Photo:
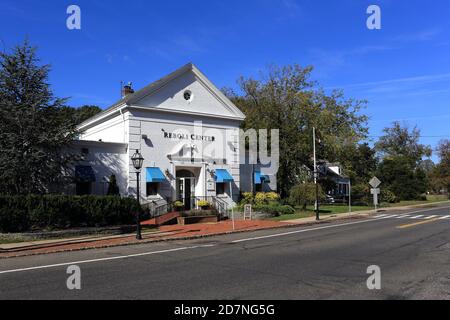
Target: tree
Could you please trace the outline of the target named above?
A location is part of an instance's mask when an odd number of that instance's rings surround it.
[[[66,100],[54,96],[48,83],[49,65],[40,65],[36,53],[36,48],[26,42],[16,47],[9,53],[0,53],[0,193],[9,194],[43,193],[48,192],[51,185],[61,180],[63,170],[71,160],[70,155],[61,152],[62,148],[72,141],[76,132],[74,122],[62,115],[61,111]]]
[[[340,161],[344,169],[344,173],[351,179],[352,185],[363,184],[367,184],[370,179],[374,174],[376,170],[378,164],[378,160],[376,156],[376,151],[370,147],[368,143],[363,143],[356,145],[350,145],[346,147],[346,152],[343,152],[342,157]]]
[[[120,191],[118,186],[117,184],[117,180],[115,175],[111,175],[110,180],[108,186],[107,196],[108,195],[120,195]]]
[[[426,173],[421,168],[416,166],[415,162],[404,156],[397,156],[383,159],[379,166],[377,175],[383,183],[383,187],[394,193],[395,196],[402,200],[414,200],[419,199],[421,195],[427,191],[428,183]]]
[[[289,203],[294,206],[302,206],[302,210],[306,210],[307,205],[315,203],[316,199],[316,187],[314,183],[301,183],[291,188],[289,195]],[[322,201],[325,199],[325,195],[321,187],[319,185],[319,200]]]
[[[427,191],[429,183],[425,169],[429,167],[429,163],[424,161],[424,157],[431,157],[431,147],[420,143],[420,131],[416,126],[411,130],[406,126],[402,127],[399,122],[394,122],[392,127],[384,129],[384,134],[375,145],[376,150],[380,153],[382,160],[378,168],[377,173],[383,184],[386,187],[402,200],[409,200],[418,199],[421,195]]]
[[[450,189],[450,140],[446,139],[440,141],[436,150],[440,159],[440,162],[434,168],[430,174],[430,182],[432,187],[435,192],[439,193],[443,191],[448,193]]]
[[[394,122],[392,127],[385,128],[383,131],[385,135],[381,137],[375,146],[376,150],[380,153],[382,157],[391,157],[402,156],[413,161],[418,165],[422,162],[424,157],[430,157],[432,153],[431,146],[420,144],[419,140],[420,138],[420,131],[416,126],[410,130],[408,126],[403,126],[403,128],[399,122]]]
[[[282,67],[271,66],[259,79],[241,77],[238,82],[242,93],[238,94],[229,89],[225,92],[236,105],[246,114],[246,118],[242,125],[243,130],[254,129],[280,129],[280,159],[277,177],[277,187],[282,196],[286,197],[291,187],[299,182],[299,177],[304,166],[312,167],[312,128],[316,127],[324,146],[318,149],[318,157],[333,162],[339,161],[346,146],[355,144],[367,135],[366,123],[368,118],[359,112],[366,102],[345,99],[341,91],[335,91],[328,95],[322,90],[310,78],[312,67],[305,68],[295,64]]]
[[[61,109],[62,116],[72,120],[75,125],[79,125],[80,124],[86,120],[101,112],[103,110],[99,107],[94,105],[83,105],[82,107],[76,108],[66,106]]]

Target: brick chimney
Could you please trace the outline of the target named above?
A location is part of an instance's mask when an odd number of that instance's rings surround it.
[[[130,94],[134,93],[134,90],[132,88],[132,84],[130,81],[129,83],[124,86],[123,85],[122,92],[122,96],[123,98]]]

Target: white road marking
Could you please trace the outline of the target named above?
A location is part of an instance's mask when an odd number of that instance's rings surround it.
[[[432,215],[427,217],[424,219],[426,220],[432,219],[438,217],[438,215]]]
[[[383,214],[379,215],[376,215],[376,218],[380,218],[388,216],[388,214]]]
[[[0,274],[4,274],[11,273],[27,271],[51,268],[64,266],[75,265],[90,263],[116,260],[144,256],[172,252],[183,251],[192,249],[209,247],[213,247],[216,245],[198,245],[200,246],[184,247],[164,250],[149,252],[119,256],[103,258],[87,260],[78,261],[62,263],[49,265],[45,265],[33,267],[16,269],[1,271],[0,270]]]
[[[409,215],[400,215],[402,216],[398,216],[397,219],[407,218],[411,216]]]
[[[440,218],[438,219],[441,220],[442,220],[450,218],[450,215],[446,215],[448,216],[444,216]]]
[[[422,210],[418,210],[413,212],[408,212],[408,216],[409,215],[420,213],[431,211],[439,210],[443,209],[447,209],[450,208],[450,206],[445,206],[447,207],[437,207],[429,209]]]
[[[424,217],[424,215],[416,215],[418,216],[410,217],[410,219],[418,219]]]
[[[325,226],[321,227],[307,229],[297,230],[295,231],[276,234],[264,236],[249,238],[237,240],[232,241],[231,243],[236,243],[252,241],[257,240],[270,238],[283,236],[301,233],[312,231],[319,230],[334,228],[345,226],[358,224],[388,219],[388,217],[383,217],[381,218],[377,218],[369,220],[365,220],[361,221],[346,223],[334,225]]]

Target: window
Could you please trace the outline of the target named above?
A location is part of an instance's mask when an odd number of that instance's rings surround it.
[[[193,95],[191,91],[190,90],[186,90],[183,95],[184,99],[189,102],[191,102],[193,99]]]
[[[154,196],[158,195],[158,189],[159,183],[153,182],[148,182],[146,185],[146,195],[149,196]]]
[[[90,182],[77,182],[76,185],[76,195],[90,195],[92,191],[92,183]]]
[[[216,194],[219,195],[224,195],[225,193],[225,183],[217,183],[216,186]]]

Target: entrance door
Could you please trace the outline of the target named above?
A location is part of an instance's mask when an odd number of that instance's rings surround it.
[[[185,210],[191,210],[195,205],[195,178],[192,172],[185,170],[177,171],[177,196],[176,194],[178,200],[184,203]]]

